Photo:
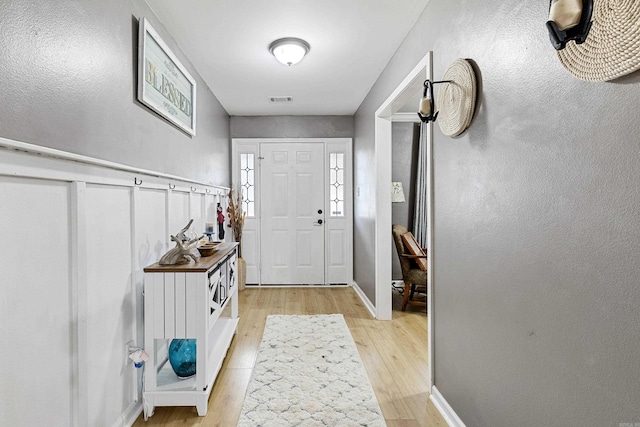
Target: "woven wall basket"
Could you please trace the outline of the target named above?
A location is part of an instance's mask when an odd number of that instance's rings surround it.
[[[457,59],[447,70],[441,80],[450,80],[453,82],[443,84],[438,93],[436,105],[439,111],[439,113],[437,121],[442,132],[446,135],[451,136],[458,136],[468,128],[472,120],[475,108],[477,92],[477,86],[475,74],[472,66],[466,59]]]
[[[612,80],[640,69],[640,0],[594,0],[594,5],[592,19],[592,26],[585,42],[579,45],[572,41],[566,44],[566,48],[558,52],[558,56],[563,66],[572,74],[579,79],[587,81],[605,81]]]

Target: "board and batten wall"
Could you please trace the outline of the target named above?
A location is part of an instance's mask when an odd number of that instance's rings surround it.
[[[167,238],[184,227],[189,219],[194,219],[190,231],[202,232],[205,222],[214,221],[218,202],[226,205],[226,188],[137,172],[115,170],[95,165],[3,148],[0,152],[0,215],[5,225],[3,232],[7,243],[0,248],[4,286],[0,319],[0,339],[4,344],[0,357],[1,397],[0,425],[110,426],[131,424],[141,409],[141,373],[127,359],[127,344],[143,346],[143,268],[155,262],[174,244]],[[25,410],[36,402],[38,410]],[[0,139],[0,146],[11,141]]]
[[[193,217],[195,231],[202,231],[203,216],[209,213],[214,186],[228,187],[230,180],[229,116],[143,0],[83,1],[64,0],[53,2],[0,0],[0,88],[5,102],[0,103],[0,137],[97,159],[152,171],[150,176],[135,175],[144,182],[136,187],[132,173],[0,149],[0,213],[5,243],[0,251],[3,294],[0,303],[0,425],[116,426],[129,424],[140,407],[139,371],[126,364],[126,344],[131,340],[142,346],[142,267],[158,260],[167,249],[168,233],[176,233]],[[197,81],[197,134],[192,138],[136,101],[138,18],[146,17]],[[187,180],[159,178],[152,174],[179,176]]]
[[[544,25],[548,15],[548,2],[431,0],[357,111],[355,118],[355,186],[369,186],[374,148],[374,112],[429,50],[433,52],[434,79],[439,79],[456,58],[471,58],[479,69],[480,94],[476,116],[468,131],[456,138],[448,138],[434,125],[434,294],[434,376],[437,389],[467,426],[616,426],[640,422],[640,251],[640,194],[638,188],[640,165],[639,118],[640,72],[606,83],[587,83],[574,78],[560,65]],[[355,202],[355,275],[360,288],[374,290],[375,279],[372,275],[374,221],[369,208],[376,195],[366,190]]]

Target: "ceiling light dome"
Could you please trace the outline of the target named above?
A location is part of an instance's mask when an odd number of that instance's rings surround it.
[[[305,55],[310,51],[310,45],[305,41],[298,38],[282,38],[272,42],[269,46],[269,50],[280,63],[290,66],[294,65],[301,61]]]

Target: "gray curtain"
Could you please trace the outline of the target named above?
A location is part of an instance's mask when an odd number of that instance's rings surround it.
[[[418,153],[418,159],[415,190],[415,203],[413,228],[413,232],[419,244],[423,247],[427,247],[428,236],[427,207],[427,175],[428,171],[427,158],[427,146],[428,124],[421,122],[420,129],[420,133]]]

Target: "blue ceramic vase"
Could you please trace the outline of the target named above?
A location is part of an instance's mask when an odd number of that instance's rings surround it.
[[[196,339],[173,339],[170,344],[168,353],[170,365],[178,377],[183,378],[187,378],[196,374]]]

